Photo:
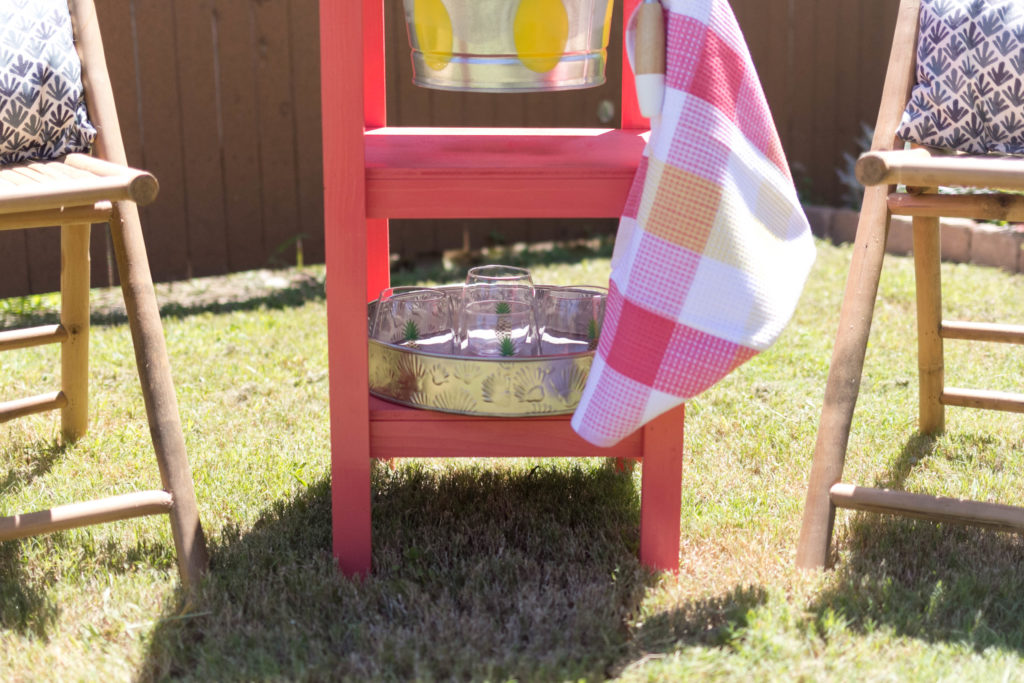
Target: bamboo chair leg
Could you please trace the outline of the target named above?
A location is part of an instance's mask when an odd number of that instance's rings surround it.
[[[138,370],[152,439],[164,488],[171,493],[174,501],[169,516],[177,554],[178,566],[183,585],[190,591],[194,590],[208,566],[208,555],[203,531],[200,523],[193,482],[184,441],[160,317],[147,257],[137,207],[132,202],[118,202],[110,223],[112,239],[134,346]]]
[[[89,320],[90,259],[89,254],[90,224],[72,224],[61,226],[61,298],[60,321],[68,336],[61,342],[61,390],[67,402],[61,409],[62,434],[65,440],[74,441],[85,435],[88,426]]]
[[[801,568],[821,568],[826,565],[835,512],[830,496],[830,488],[841,479],[854,410],[857,401],[870,329],[885,250],[889,219],[886,197],[888,190],[884,185],[866,189],[859,220],[852,259],[841,309],[839,325],[832,356],[811,470],[802,525],[798,543],[796,563]]]
[[[944,431],[944,407],[940,401],[944,386],[943,342],[940,334],[941,310],[940,244],[939,218],[927,217],[913,217],[913,230],[918,338],[919,392],[919,431],[923,434],[934,434]]]
[[[641,516],[639,557],[641,562],[652,569],[679,572],[681,482],[681,468],[683,445],[684,406],[680,406],[662,415],[644,426],[644,441],[641,465]]]

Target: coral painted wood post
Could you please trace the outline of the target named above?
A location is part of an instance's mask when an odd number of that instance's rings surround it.
[[[640,560],[652,568],[676,571],[678,566],[684,407],[665,413],[614,448],[604,449],[587,444],[572,431],[568,416],[502,419],[462,416],[407,408],[371,398],[368,389],[368,348],[365,307],[389,281],[388,218],[446,218],[619,217],[643,150],[647,121],[640,116],[629,66],[623,69],[621,129],[388,128],[386,124],[383,0],[320,0],[320,12],[325,234],[330,385],[333,552],[342,571],[349,575],[366,575],[371,568],[370,458],[396,457],[415,438],[418,452],[425,457],[477,456],[482,444],[511,443],[507,457],[526,453],[535,457],[608,457],[640,460],[642,467]],[[624,0],[627,18],[639,0]]]

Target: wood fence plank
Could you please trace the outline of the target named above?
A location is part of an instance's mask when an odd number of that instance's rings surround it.
[[[786,121],[783,142],[798,190],[813,195],[816,191],[814,180],[818,173],[815,156],[822,142],[817,137],[822,127],[816,114],[816,67],[814,38],[818,4],[817,0],[793,0],[791,19],[792,30],[789,40],[790,59],[787,68],[790,77],[786,79],[787,85],[788,116]]]
[[[61,252],[60,229],[56,227],[47,227],[25,231],[28,276],[30,290],[35,293],[54,292],[60,290],[60,270]]]
[[[884,79],[889,59],[898,10],[898,2],[866,2],[861,7],[861,44],[864,56],[862,60],[860,87],[860,119],[872,127],[875,123],[878,109],[880,105]]]
[[[824,6],[820,3],[815,3],[815,19],[812,34],[803,38],[813,46],[813,101],[802,115],[812,121],[812,136],[815,141],[815,150],[808,165],[808,169],[815,194],[823,198],[838,198],[838,180],[835,169],[841,161],[841,156],[836,150],[846,144],[839,142],[833,113],[837,103],[839,89],[848,86],[837,77],[837,37],[840,27],[836,19],[834,5]]]
[[[209,106],[218,100],[215,68],[213,0],[178,0],[174,3],[178,54],[188,57],[178,60],[178,80],[180,84],[180,103],[184,173],[184,186],[190,271],[194,277],[226,272],[228,261],[224,210],[220,136],[217,106]]]
[[[25,231],[0,231],[0,261],[2,265],[0,269],[0,298],[6,298],[23,295],[31,292],[28,271],[27,248]]]
[[[154,279],[163,281],[187,278],[191,273],[188,259],[187,218],[184,181],[185,172],[181,141],[183,137],[177,69],[178,54],[175,43],[175,21],[173,4],[157,0],[136,0],[134,15],[138,36],[137,47],[140,89],[141,136],[145,165],[160,181],[159,208],[148,210],[142,215],[148,254],[159,256],[150,262]]]
[[[257,45],[253,38],[253,17],[249,0],[217,0],[215,19],[220,110],[222,134],[222,162],[224,170],[224,205],[225,227],[229,247],[228,268],[232,271],[247,270],[264,266],[267,255],[263,229],[262,192],[259,157],[259,129],[257,113],[256,82]]]
[[[262,189],[265,243],[268,251],[268,265],[279,267],[295,264],[295,249],[294,240],[298,218],[296,207],[295,118],[290,84],[291,66],[288,18],[288,0],[256,0],[252,4],[256,37],[256,78],[259,158]]]
[[[838,26],[834,44],[837,54],[836,66],[833,76],[837,85],[836,96],[833,109],[833,127],[836,137],[837,165],[842,163],[841,152],[847,152],[856,156],[857,150],[856,140],[861,133],[860,122],[864,120],[860,105],[861,61],[863,57],[861,46],[860,5],[863,0],[836,0],[835,20]],[[844,188],[837,184],[837,192],[841,195]],[[867,120],[874,121],[874,115]]]
[[[110,287],[118,284],[114,277],[116,267],[110,245],[108,241],[110,231],[106,223],[101,224],[93,224],[91,227],[89,247],[90,251],[90,287]]]
[[[138,0],[94,0],[103,37],[103,44],[123,141],[129,165],[145,169],[145,163],[139,109],[137,46],[140,38],[134,19],[134,8]]]
[[[292,79],[295,119],[298,210],[299,224],[295,227],[302,235],[303,259],[308,262],[318,263],[324,261],[322,141],[321,130],[319,28],[317,18],[318,0],[292,0],[289,6],[289,24],[291,29]]]

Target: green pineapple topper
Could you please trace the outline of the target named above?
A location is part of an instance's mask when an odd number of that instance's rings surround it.
[[[500,356],[507,357],[514,356],[516,351],[514,343],[510,335],[505,335],[500,338],[499,347]]]
[[[508,335],[511,329],[511,321],[505,316],[511,313],[511,307],[508,302],[500,301],[495,304],[495,312],[497,316],[496,326],[496,330],[499,335]]]
[[[592,350],[596,348],[600,332],[600,328],[596,320],[591,319],[588,323],[587,337],[588,341],[588,349]]]
[[[416,324],[413,320],[408,320],[405,324],[403,331],[403,341],[407,342],[409,346],[416,347],[414,342],[419,339],[420,333]]]

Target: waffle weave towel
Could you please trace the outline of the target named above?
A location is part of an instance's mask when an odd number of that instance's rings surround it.
[[[666,18],[666,93],[661,115],[653,118],[650,137],[627,200],[617,233],[605,320],[591,372],[571,425],[581,437],[599,446],[611,446],[657,416],[695,396],[776,341],[795,309],[815,254],[810,228],[801,209],[772,118],[742,34],[727,0],[662,0]]]

